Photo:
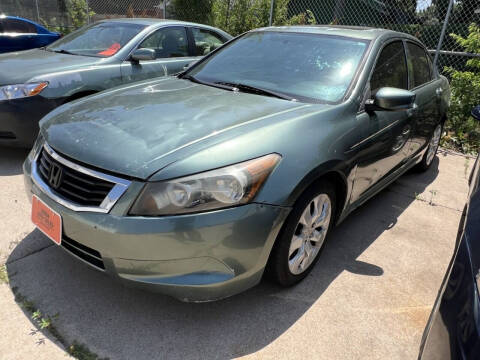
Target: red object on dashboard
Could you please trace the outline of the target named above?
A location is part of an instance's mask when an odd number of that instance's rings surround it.
[[[98,55],[109,56],[111,56],[115,54],[121,47],[122,46],[118,43],[114,43],[107,49],[98,53]]]

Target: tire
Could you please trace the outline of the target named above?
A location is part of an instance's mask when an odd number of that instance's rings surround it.
[[[320,181],[314,186],[306,190],[296,202],[292,211],[287,218],[276,240],[266,268],[266,274],[268,278],[285,287],[295,285],[305,278],[312,269],[318,260],[326,242],[326,238],[334,223],[336,206],[336,196],[334,187],[330,182]],[[312,217],[312,212],[320,215]]]
[[[441,123],[436,126],[431,137],[426,151],[420,163],[416,165],[416,170],[423,172],[429,169],[433,161],[438,150],[439,144],[443,130],[443,124]]]

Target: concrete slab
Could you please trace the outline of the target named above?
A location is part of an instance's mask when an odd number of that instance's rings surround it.
[[[19,360],[34,359],[39,360],[62,359],[69,359],[61,345],[54,341],[51,336],[40,331],[32,324],[29,318],[19,307],[15,300],[11,290],[6,284],[0,284],[0,317],[1,321],[0,330],[0,358],[3,360]]]
[[[413,171],[399,178],[391,187],[392,191],[396,191],[400,193],[414,195],[420,200],[436,205],[439,205],[461,211],[463,210],[467,197],[466,187],[468,183],[468,179],[475,162],[471,157],[465,157],[458,154],[452,154],[447,151],[441,150],[428,172],[418,174]]]
[[[33,236],[35,240],[29,242],[29,246],[22,246],[22,251],[16,252],[14,258],[10,258],[11,261],[18,257],[22,257],[28,254],[39,250],[46,246],[52,245],[42,236],[37,236],[40,232],[31,234],[34,229],[34,227],[30,220],[30,204],[25,193],[23,181],[22,164],[29,151],[22,149],[12,149],[0,147],[0,184],[1,188],[0,209],[0,243],[0,263],[6,262],[7,257],[11,256],[12,250],[27,236]]]
[[[57,246],[48,246],[38,251],[28,251],[44,239],[38,231],[30,232],[12,251],[7,265],[11,280],[10,286],[15,286],[47,314],[59,313],[56,327],[68,343],[75,341],[87,344],[91,351],[111,359],[142,359],[161,358],[182,359],[243,357],[269,359],[305,357],[319,359],[415,359],[423,330],[454,247],[456,233],[468,187],[464,176],[465,158],[446,155],[435,162],[432,172],[424,174],[409,173],[355,212],[334,231],[316,267],[304,282],[293,288],[282,289],[266,282],[242,294],[219,302],[203,304],[184,304],[167,297],[124,287],[74,259]],[[30,341],[22,326],[16,327],[1,321],[0,332],[20,344]],[[3,229],[0,239],[7,239],[20,234],[21,229]],[[21,318],[25,314],[10,300],[10,311]],[[0,353],[9,353],[17,351],[6,343],[0,343]],[[437,190],[433,201],[421,199],[432,189]],[[0,198],[0,208],[4,208],[5,199]],[[9,219],[20,225],[24,220]]]

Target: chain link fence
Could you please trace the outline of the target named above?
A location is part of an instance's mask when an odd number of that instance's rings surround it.
[[[435,56],[438,49],[438,67],[443,70],[445,66],[452,66],[459,70],[465,68],[466,59],[480,55],[465,53],[461,47],[450,34],[454,33],[464,37],[469,33],[469,25],[474,22],[479,23],[480,17],[480,2],[476,0],[386,0],[382,1],[376,0],[298,0],[289,2],[289,15],[293,15],[310,10],[315,16],[316,23],[325,24],[351,25],[386,28],[411,34],[420,39]],[[442,28],[444,32],[442,37]]]
[[[25,17],[36,21],[53,30],[67,33],[85,24],[102,19],[125,17],[150,17],[185,20],[209,24],[221,28],[234,35],[241,33],[250,29],[269,25],[300,24],[328,24],[365,26],[386,28],[412,34],[420,39],[435,56],[438,52],[438,67],[443,70],[445,66],[451,66],[458,70],[463,70],[468,59],[480,55],[466,53],[455,39],[449,34],[454,33],[463,37],[468,35],[469,24],[480,22],[480,1],[476,0],[2,0],[0,4],[0,13]]]

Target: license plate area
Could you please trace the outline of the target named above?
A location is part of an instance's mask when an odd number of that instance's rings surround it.
[[[33,195],[32,198],[32,208],[31,219],[38,229],[41,231],[54,242],[58,245],[61,245],[62,237],[62,220],[61,216],[47,205],[41,200],[37,196]]]

